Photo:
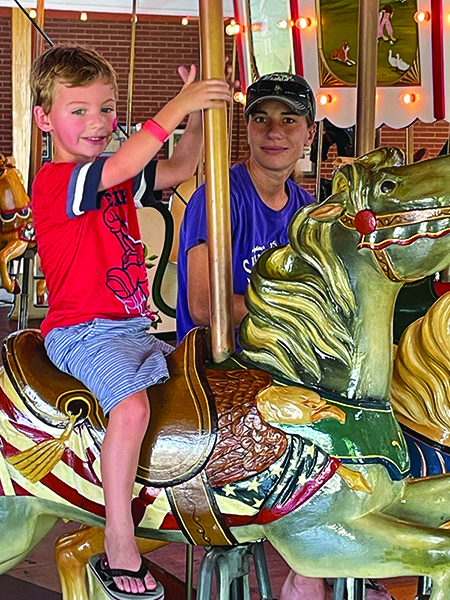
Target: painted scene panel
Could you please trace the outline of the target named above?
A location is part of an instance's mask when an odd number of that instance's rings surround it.
[[[390,0],[388,4],[382,0],[379,5],[378,26],[378,86],[405,85],[420,85],[418,33],[417,24],[414,19],[414,15],[417,10],[417,0]],[[356,86],[358,54],[358,0],[317,0],[319,65],[321,86]]]

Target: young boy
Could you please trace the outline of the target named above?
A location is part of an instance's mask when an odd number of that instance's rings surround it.
[[[109,421],[101,452],[101,464],[106,516],[105,537],[106,559],[102,562],[100,575],[110,579],[109,589],[128,593],[133,597],[162,598],[163,591],[150,574],[136,547],[131,510],[131,500],[141,444],[149,422],[150,411],[146,388],[169,377],[164,356],[173,349],[148,333],[153,314],[147,308],[148,284],[133,195],[136,190],[141,195],[149,175],[145,168],[168,136],[188,114],[230,100],[229,88],[225,81],[211,80],[193,83],[190,76],[180,92],[135,134],[110,158],[101,157],[116,126],[116,75],[111,65],[93,50],[76,47],[59,46],[48,50],[34,62],[31,75],[35,120],[41,130],[50,132],[54,149],[53,161],[44,165],[33,183],[33,212],[41,263],[49,291],[49,312],[41,327],[49,357],[62,370],[81,380],[96,396]]]

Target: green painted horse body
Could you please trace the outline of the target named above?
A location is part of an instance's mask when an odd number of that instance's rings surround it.
[[[300,473],[290,473],[291,495],[280,499],[287,489],[273,486],[267,496],[251,504],[262,485],[263,472],[246,478],[251,484],[236,498],[246,479],[228,483],[223,479],[213,489],[222,512],[243,511],[230,530],[236,541],[244,542],[267,537],[296,572],[313,577],[383,577],[424,574],[433,578],[433,600],[450,598],[450,532],[439,528],[450,520],[450,477],[407,479],[408,457],[404,440],[389,403],[393,362],[392,321],[395,298],[404,281],[418,279],[446,267],[450,262],[450,160],[446,157],[403,167],[403,156],[397,149],[379,149],[340,169],[334,179],[332,195],[325,203],[300,210],[290,225],[288,246],[265,252],[253,271],[247,297],[249,312],[239,331],[243,353],[233,361],[235,374],[239,363],[266,370],[278,380],[271,397],[258,397],[258,407],[264,418],[277,428],[287,430],[289,448],[304,445],[303,462],[312,465],[313,460],[325,464],[327,452],[334,469],[318,484],[322,471],[313,477],[314,493],[301,503],[298,496],[312,483]],[[77,507],[40,483],[29,483],[0,455],[0,492],[0,570],[5,571],[21,560],[60,517],[100,526],[103,518],[89,509],[89,502]],[[185,540],[181,532],[159,527],[168,518],[165,494],[156,494],[137,531],[139,536],[170,541]],[[11,421],[18,410],[25,410],[4,376],[0,431],[5,456],[11,454]],[[299,401],[304,386],[340,409],[347,419],[302,419],[301,413],[310,410],[311,395]],[[86,446],[95,434],[86,429],[76,435],[69,450],[85,465],[89,457]],[[76,478],[67,462],[56,465],[50,476],[64,478],[72,486]],[[40,425],[46,435],[56,437],[50,426],[44,427],[29,414],[27,423],[21,425],[21,436]],[[95,496],[94,474],[79,494]],[[247,438],[240,448],[238,429],[232,450],[245,456]],[[256,428],[262,425],[254,413],[249,414]],[[271,515],[277,518],[261,518],[265,506]],[[348,466],[345,473],[338,469],[341,462]],[[213,477],[207,464],[207,477]],[[92,472],[98,475],[98,463]]]

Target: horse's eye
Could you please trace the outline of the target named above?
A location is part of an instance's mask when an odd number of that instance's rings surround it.
[[[20,217],[25,218],[29,216],[30,212],[31,211],[27,208],[20,210],[18,213]]]
[[[389,180],[384,180],[386,181],[383,181],[380,187],[381,192],[386,194],[391,192],[395,189],[396,185],[397,184],[393,181]]]
[[[0,219],[4,222],[8,222],[13,221],[15,217],[15,213],[10,213],[12,214],[8,214],[0,215]]]

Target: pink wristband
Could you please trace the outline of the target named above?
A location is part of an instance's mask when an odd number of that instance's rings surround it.
[[[169,133],[162,127],[153,120],[149,119],[142,125],[142,129],[144,129],[152,135],[159,141],[163,144],[169,137]]]

